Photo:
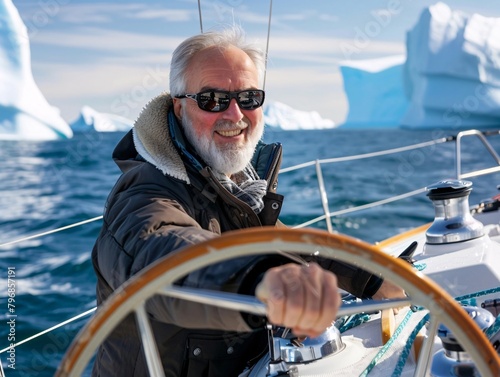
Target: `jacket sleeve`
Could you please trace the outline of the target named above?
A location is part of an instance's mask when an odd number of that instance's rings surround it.
[[[119,182],[111,192],[106,208],[103,227],[94,247],[94,258],[98,273],[113,291],[142,269],[166,255],[184,248],[218,236],[218,234],[204,229],[187,213],[178,200],[166,196],[164,188],[153,184],[122,187]],[[250,327],[238,312],[161,296],[157,296],[147,302],[148,312],[158,320],[187,328],[196,328],[219,329],[231,331],[249,331]],[[187,286],[238,292],[240,278],[251,266],[255,257],[240,257],[195,271],[176,283]],[[191,197],[184,200],[193,200]]]

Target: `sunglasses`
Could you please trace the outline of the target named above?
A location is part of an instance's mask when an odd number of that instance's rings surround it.
[[[198,94],[186,94],[174,97],[179,98],[189,98],[196,101],[200,109],[210,112],[221,112],[227,110],[230,104],[230,101],[234,98],[241,110],[253,110],[262,106],[265,98],[265,92],[262,90],[245,90],[236,92],[217,90],[209,90],[197,93]]]

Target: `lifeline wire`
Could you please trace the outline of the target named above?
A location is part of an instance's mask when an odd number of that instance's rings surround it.
[[[48,231],[41,233],[29,236],[2,244],[0,244],[0,248],[17,243],[28,240],[33,239],[54,233],[65,230],[82,225],[99,220],[103,218],[102,214],[101,216],[96,217],[79,222],[75,223],[59,228]]]
[[[330,163],[343,162],[380,156],[402,152],[425,147],[446,142],[448,142],[447,138],[442,138],[430,141],[402,147],[395,148],[387,150],[356,155],[336,158],[324,159],[318,161],[321,163]],[[315,161],[310,161],[308,162],[289,167],[281,169],[279,173],[284,173],[290,171],[297,170],[301,168],[313,165],[317,162]]]
[[[58,324],[41,332],[36,334],[21,341],[13,345],[12,347],[16,347],[27,342],[32,340],[56,329],[72,322],[73,322],[78,319],[88,315],[95,311],[98,308],[96,307],[93,308],[87,311],[69,319]],[[5,352],[11,348],[11,346],[8,347],[1,350],[0,349],[0,354]]]

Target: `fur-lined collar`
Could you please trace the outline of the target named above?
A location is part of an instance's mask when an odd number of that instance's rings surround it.
[[[168,112],[173,104],[171,96],[167,93],[163,93],[150,101],[144,108],[135,123],[133,130],[133,138],[135,147],[137,151],[144,159],[152,164],[165,174],[181,180],[190,183],[186,169],[177,149],[174,145],[169,131],[168,122]]]

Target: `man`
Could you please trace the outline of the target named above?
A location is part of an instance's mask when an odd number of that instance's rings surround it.
[[[281,156],[281,144],[264,145],[260,141],[264,127],[262,107],[265,95],[259,85],[265,59],[260,51],[244,43],[239,29],[229,29],[219,33],[210,32],[187,39],[173,53],[170,75],[170,95],[163,94],[148,103],[136,122],[134,129],[124,137],[112,155],[123,172],[106,202],[103,227],[93,250],[93,261],[98,279],[97,290],[98,303],[103,302],[115,289],[140,270],[165,255],[230,230],[276,224],[283,197],[275,193]],[[332,323],[340,303],[336,277],[330,270],[337,272],[340,286],[359,296],[372,296],[382,284],[381,280],[353,267],[324,260],[302,267],[275,255],[238,258],[193,272],[177,284],[256,295],[268,305],[267,320],[274,324],[291,328],[297,335],[316,336]],[[263,319],[242,313],[160,297],[148,301],[147,308],[167,376],[235,376],[266,352],[267,341]],[[134,318],[130,315],[98,350],[93,372],[96,376],[145,376],[146,368]],[[377,295],[384,296],[382,288]]]

